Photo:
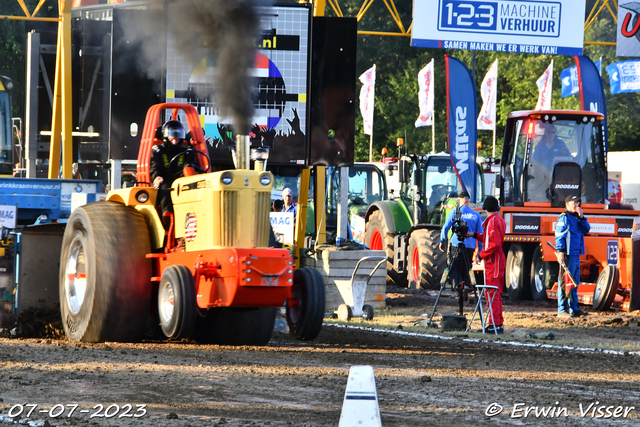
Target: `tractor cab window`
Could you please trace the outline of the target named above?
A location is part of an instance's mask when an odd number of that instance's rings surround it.
[[[512,140],[515,144],[510,148],[509,155],[509,166],[505,172],[504,191],[505,202],[523,202],[523,178],[524,162],[528,137],[527,128],[523,120],[518,120],[514,123]]]
[[[526,187],[527,192],[526,201],[537,202],[551,202],[555,205],[563,205],[560,195],[567,191],[581,195],[583,203],[604,203],[606,172],[604,165],[604,159],[601,122],[581,121],[573,118],[549,123],[534,119],[525,121],[524,128],[530,144],[529,155],[527,161]]]
[[[458,192],[462,191],[456,172],[451,161],[447,158],[431,159],[426,169],[425,186],[427,201],[428,206],[433,207],[451,192]]]
[[[349,199],[351,202],[355,198],[361,198],[365,205],[369,205],[375,202],[382,200],[386,197],[386,189],[383,174],[376,168],[368,167],[363,170],[358,170],[358,166],[356,164],[354,173],[350,171],[354,168],[350,168],[349,181]]]

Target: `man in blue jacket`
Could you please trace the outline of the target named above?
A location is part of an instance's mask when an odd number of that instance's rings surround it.
[[[580,281],[580,255],[585,255],[584,235],[589,233],[590,226],[584,215],[581,206],[581,199],[576,195],[570,195],[565,200],[566,210],[559,217],[556,224],[555,235],[558,262],[562,265],[564,263],[572,276],[578,284]],[[567,296],[563,295],[562,290],[558,292],[558,317],[577,317],[587,315],[587,313],[582,311],[578,308],[578,302],[577,287],[574,287]],[[559,274],[559,290],[562,286],[560,280],[564,280],[564,275],[561,268],[561,274]]]
[[[465,250],[468,263],[467,265],[462,264],[462,252],[455,258],[451,257],[454,251],[449,250],[450,264],[450,276],[453,280],[453,287],[457,289],[461,280],[465,286],[470,286],[469,270],[471,269],[473,260],[473,254],[476,248],[476,239],[472,237],[468,237],[464,241]],[[459,220],[466,221],[469,233],[483,234],[482,220],[479,214],[469,206],[470,200],[469,192],[462,191],[458,197]],[[440,250],[446,253],[446,242],[449,232],[457,216],[458,208],[449,213],[441,232],[440,243]],[[452,247],[457,247],[459,243],[456,233],[452,233],[450,242]]]

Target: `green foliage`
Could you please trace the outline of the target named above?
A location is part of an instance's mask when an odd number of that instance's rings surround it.
[[[13,106],[12,110],[13,116],[24,118],[26,61],[25,56],[25,21],[4,19],[0,21],[0,74],[13,79],[14,86],[12,90]],[[17,0],[2,0],[0,7],[0,15],[25,17],[25,15]],[[58,17],[57,0],[46,0],[38,13],[36,17]],[[29,12],[33,12],[40,0],[23,0]]]
[[[447,151],[445,74],[444,55],[451,55],[461,60],[473,71],[473,51],[415,48],[411,47],[409,38],[368,35],[359,35],[358,40],[358,76],[376,63],[375,109],[373,135],[373,158],[378,161],[382,147],[387,147],[389,157],[397,154],[396,139],[406,135],[405,148],[407,153],[430,152],[432,144],[432,127],[415,128],[415,121],[419,114],[417,73],[433,58],[435,83],[435,129],[436,151]],[[562,99],[560,75],[562,70],[576,64],[573,56],[519,54],[490,52],[475,52],[475,77],[479,111],[482,105],[480,86],[485,74],[495,59],[499,61],[497,110],[496,155],[500,157],[506,118],[511,111],[535,109],[538,95],[537,80],[553,60],[553,84],[552,109],[580,109],[580,101],[577,95]],[[608,116],[610,150],[637,150],[640,137],[639,115],[640,93],[611,95],[605,66],[628,58],[615,57],[615,46],[602,46],[586,45],[583,52],[595,62],[602,56],[602,68]],[[399,32],[383,2],[374,2],[358,25],[359,30]],[[585,34],[585,41],[604,41],[615,42],[616,26],[610,14],[605,10]],[[362,118],[358,112],[356,122],[356,161],[366,161],[369,157],[370,136],[363,133]],[[483,143],[478,155],[489,157],[492,153],[493,131],[478,130],[478,140]],[[343,16],[355,16],[363,2],[359,0],[340,0]],[[405,28],[411,23],[411,2],[395,2]],[[592,10],[595,0],[587,0],[586,15]],[[327,16],[334,13],[327,7]]]

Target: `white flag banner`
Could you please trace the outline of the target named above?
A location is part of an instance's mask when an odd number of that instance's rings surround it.
[[[553,59],[549,66],[542,75],[537,81],[537,86],[539,90],[539,97],[536,105],[535,110],[551,109],[552,89],[553,61]]]
[[[374,96],[376,72],[375,71],[375,63],[373,67],[364,72],[359,78],[363,85],[360,94],[360,109],[363,119],[364,134],[372,135],[374,111]]]
[[[483,102],[477,121],[477,129],[482,130],[495,130],[496,116],[497,94],[498,59],[496,59],[485,76],[481,86],[481,95]]]
[[[433,59],[418,73],[419,89],[418,95],[419,101],[420,114],[415,123],[415,127],[428,126],[433,126],[434,98],[434,80],[433,76],[434,68],[434,61]]]

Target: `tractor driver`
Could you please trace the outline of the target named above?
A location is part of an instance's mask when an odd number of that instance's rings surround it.
[[[532,157],[532,161],[542,165],[548,169],[550,169],[555,158],[561,156],[569,157],[571,154],[565,143],[556,135],[556,126],[550,123],[544,123],[543,126],[544,132],[543,136],[536,146]]]
[[[169,212],[173,212],[170,194],[170,189],[172,184],[175,179],[183,176],[183,167],[189,163],[187,151],[189,146],[183,144],[186,136],[185,126],[177,120],[169,120],[161,128],[163,144],[153,146],[153,150],[150,165],[150,173],[153,186],[158,190],[158,202],[162,209],[162,213]]]

